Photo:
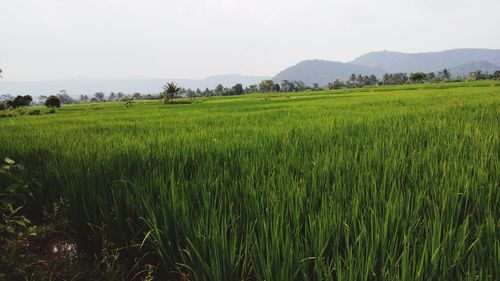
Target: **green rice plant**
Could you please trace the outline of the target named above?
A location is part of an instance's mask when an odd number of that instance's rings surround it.
[[[70,204],[71,223],[82,244],[100,247],[103,239],[116,246],[127,248],[127,256],[133,265],[139,260],[158,266],[158,274],[176,280],[493,280],[499,277],[500,245],[500,168],[500,81],[411,85],[301,93],[269,97],[264,94],[206,98],[201,102],[177,103],[164,107],[160,101],[139,101],[126,110],[121,103],[63,106],[56,115],[24,116],[0,119],[0,155],[9,155],[40,171],[41,183],[51,187],[47,195],[62,195]]]

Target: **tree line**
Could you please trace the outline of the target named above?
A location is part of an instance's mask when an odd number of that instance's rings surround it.
[[[417,83],[445,82],[456,81],[472,81],[492,79],[500,79],[500,69],[491,74],[480,71],[475,71],[471,72],[465,77],[452,77],[451,72],[447,69],[437,72],[426,72],[402,73],[385,73],[380,79],[373,75],[351,74],[347,80],[343,81],[337,79],[322,87],[316,83],[310,86],[301,81],[284,80],[278,83],[272,80],[264,80],[257,84],[251,85],[244,87],[240,82],[230,87],[225,87],[221,84],[217,85],[214,89],[205,88],[204,90],[198,88],[197,90],[182,88],[173,83],[169,83],[163,86],[163,91],[156,94],[143,94],[136,92],[131,95],[127,95],[122,92],[111,92],[108,96],[103,92],[97,92],[90,96],[81,94],[79,98],[74,98],[63,89],[54,95],[48,96],[43,95],[39,97],[37,102],[34,102],[32,96],[28,95],[19,95],[15,97],[10,95],[0,95],[0,110],[8,108],[16,108],[33,104],[45,105],[53,111],[62,104],[95,103],[102,102],[125,101],[128,107],[132,106],[132,100],[156,100],[163,99],[165,103],[171,103],[174,98],[184,97],[191,98],[197,97],[228,96],[256,93],[301,92],[306,91],[332,90],[346,88],[356,88],[369,86],[386,85],[397,85]]]
[[[406,73],[393,73],[391,74],[385,73],[380,80],[376,76],[372,75],[367,76],[352,74],[347,81],[341,81],[338,79],[328,84],[326,88],[330,89],[353,88],[380,85],[399,85],[408,84],[425,83],[448,82],[455,82],[472,81],[494,79],[500,79],[500,70],[491,74],[480,71],[475,71],[471,72],[465,77],[461,76],[453,77],[449,69],[444,69],[436,73],[432,72],[425,73],[423,72],[416,72],[408,74]]]

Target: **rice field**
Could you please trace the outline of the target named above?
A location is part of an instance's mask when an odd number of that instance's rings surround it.
[[[104,240],[117,247],[126,247],[127,259],[152,263],[166,280],[265,280],[269,281],[308,280],[499,280],[500,272],[500,81],[414,85],[322,92],[259,94],[230,97],[198,98],[167,106],[158,101],[137,102],[129,109],[122,102],[64,106],[54,114],[0,118],[0,156],[16,159],[38,173],[49,197],[61,195],[69,201],[71,224],[82,243],[100,245]]]

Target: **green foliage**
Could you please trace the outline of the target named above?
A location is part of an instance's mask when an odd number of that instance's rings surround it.
[[[31,110],[27,113],[30,115],[40,115],[41,113],[42,112],[38,109],[34,109],[36,110]]]
[[[426,73],[421,72],[417,72],[415,73],[411,73],[409,78],[412,83],[419,83],[424,82],[427,76]]]
[[[40,115],[41,113],[42,112],[38,109],[29,109],[25,107],[19,107],[17,108],[16,108],[4,110],[1,112],[0,113],[0,118],[5,117],[13,117],[25,115]]]
[[[220,84],[219,84],[215,87],[214,91],[216,96],[217,95],[220,96],[224,94],[224,86]]]
[[[164,91],[162,94],[164,98],[164,102],[165,104],[172,103],[176,93],[180,90],[180,87],[173,82],[170,82],[163,86]]]
[[[495,71],[493,75],[493,79],[495,79],[499,80],[500,78],[500,70],[496,70],[498,71]]]
[[[105,101],[105,94],[102,92],[96,92],[94,95],[94,100],[98,102],[102,102]]]
[[[331,90],[340,89],[344,87],[345,87],[345,83],[341,81],[338,79],[335,80],[335,81],[328,84],[327,87],[327,88]]]
[[[44,105],[48,108],[49,108],[51,113],[55,112],[56,108],[58,108],[61,106],[61,102],[59,97],[52,95],[45,100]]]
[[[233,91],[235,95],[239,95],[243,94],[244,91],[243,88],[242,84],[238,83],[239,84],[235,84],[232,88],[232,92]]]
[[[259,86],[260,91],[263,92],[272,92],[274,89],[274,84],[273,80],[262,80]]]
[[[409,79],[406,73],[397,73],[389,74],[385,73],[383,76],[382,83],[385,85],[400,85],[408,83],[408,79]]]
[[[43,192],[43,188],[37,179],[22,165],[9,158],[5,158],[0,167],[0,280],[71,280],[114,280],[131,280],[124,275],[131,270],[125,268],[117,261],[118,254],[116,249],[107,249],[101,252],[99,256],[89,257],[83,251],[79,252],[68,221],[67,204],[64,200],[45,200]],[[146,276],[147,272],[141,274],[137,268],[134,273],[138,272],[138,279],[142,276]],[[150,276],[153,271],[149,268]]]
[[[131,108],[134,102],[135,98],[129,95],[126,99],[125,102],[126,109],[127,108]]]
[[[30,95],[26,95],[24,96],[18,95],[18,96],[13,99],[14,100],[9,100],[7,101],[7,105],[8,107],[17,108],[25,106],[29,106],[33,99],[32,98]]]
[[[446,82],[450,80],[451,76],[451,74],[449,70],[445,68],[445,69],[441,70],[443,71],[438,72],[437,76],[438,80],[443,81],[441,82]]]
[[[36,181],[26,178],[24,173],[25,167],[9,158],[5,158],[0,167],[0,269],[0,274],[5,276],[8,272],[3,270],[16,270],[21,271],[13,274],[21,274],[24,268],[25,264],[19,263],[21,257],[15,257],[16,250],[26,245],[30,236],[36,236],[38,231],[31,221],[32,217],[37,217],[34,213],[40,212],[40,207],[36,200],[40,194],[40,185]]]
[[[158,272],[173,280],[321,280],[496,280],[500,249],[498,205],[500,201],[499,174],[500,137],[498,133],[500,109],[499,81],[484,81],[472,83],[421,84],[292,94],[264,94],[208,98],[202,103],[163,108],[157,101],[138,102],[127,111],[121,103],[78,105],[56,116],[0,120],[0,154],[10,153],[32,166],[45,166],[41,179],[68,199],[71,224],[79,240],[102,245],[101,241],[108,241],[116,247],[139,245],[122,254],[158,265]],[[57,146],[58,154],[46,149]]]

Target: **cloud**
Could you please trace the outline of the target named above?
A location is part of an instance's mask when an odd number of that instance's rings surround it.
[[[500,8],[500,1],[490,0],[475,1],[387,0],[374,1],[364,0],[317,1],[295,0],[253,0],[180,0],[176,1],[146,0],[17,0],[0,2],[0,32],[2,39],[0,46],[0,67],[4,69],[4,80],[25,80],[58,78],[82,74],[103,77],[121,77],[134,76],[199,78],[213,74],[234,73],[272,75],[282,69],[303,59],[316,58],[348,61],[365,52],[384,49],[407,51],[428,51],[464,47],[500,48],[499,23],[497,12]]]

